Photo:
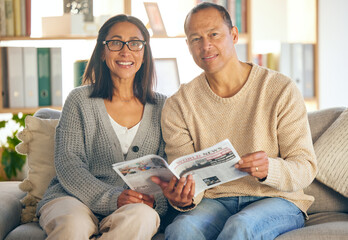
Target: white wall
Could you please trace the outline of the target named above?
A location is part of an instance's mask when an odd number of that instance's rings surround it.
[[[322,109],[330,107],[344,106],[348,108],[348,61],[348,32],[347,28],[348,18],[348,0],[319,0],[319,21],[318,25],[319,67],[319,108]]]

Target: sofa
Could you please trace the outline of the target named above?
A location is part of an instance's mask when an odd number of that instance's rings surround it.
[[[315,197],[315,201],[308,211],[309,218],[303,228],[288,232],[276,238],[281,240],[300,239],[312,240],[329,239],[348,239],[348,109],[344,107],[314,111],[308,114],[314,148],[317,156],[319,169],[316,179],[303,191]],[[46,235],[39,225],[36,217],[33,213],[37,203],[48,184],[48,179],[54,176],[54,168],[52,167],[54,130],[60,115],[60,111],[49,109],[41,109],[26,121],[26,127],[18,136],[23,142],[18,147],[17,151],[27,155],[27,160],[29,165],[28,176],[23,182],[17,181],[0,182],[0,239],[12,240],[45,239]],[[45,166],[44,163],[33,163],[43,155],[45,156],[45,161],[50,158],[49,166]],[[169,223],[175,214],[175,210],[171,210],[170,214],[163,221],[164,225]],[[41,143],[34,142],[36,135],[35,130],[41,131]],[[152,238],[158,240],[164,238],[162,225],[161,231]],[[46,175],[46,180],[40,179],[35,180],[33,176],[38,173],[39,176]],[[42,190],[34,192],[35,188],[44,185]],[[31,120],[41,121],[35,127]],[[50,133],[44,124],[50,124]],[[46,151],[35,155],[34,151]],[[49,143],[51,147],[41,146]],[[35,173],[30,171],[39,168]],[[34,144],[39,144],[36,150]],[[48,139],[44,138],[50,135]]]

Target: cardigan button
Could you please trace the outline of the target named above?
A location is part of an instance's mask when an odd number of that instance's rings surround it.
[[[133,152],[138,152],[139,151],[139,147],[137,146],[133,146],[132,149]]]

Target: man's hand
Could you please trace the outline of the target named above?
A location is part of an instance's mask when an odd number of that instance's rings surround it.
[[[182,207],[188,206],[192,204],[195,191],[195,183],[192,175],[188,175],[187,180],[186,177],[181,177],[179,180],[174,176],[169,183],[161,180],[160,178],[154,176],[150,178],[154,183],[158,184],[161,188],[165,197],[175,206]]]
[[[128,189],[122,192],[118,198],[117,205],[118,209],[119,208],[127,204],[136,203],[143,203],[153,208],[154,204],[154,197],[149,195],[139,193],[135,191]]]
[[[258,178],[259,179],[264,179],[266,178],[268,174],[268,170],[269,162],[268,157],[266,153],[262,151],[251,153],[245,155],[241,157],[241,160],[234,166],[241,171],[249,173],[250,175]]]

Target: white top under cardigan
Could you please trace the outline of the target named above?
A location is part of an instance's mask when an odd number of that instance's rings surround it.
[[[122,126],[119,124],[109,115],[109,116],[111,123],[112,126],[117,136],[121,146],[123,154],[126,155],[134,139],[138,129],[141,121],[137,124],[131,128],[129,129],[126,127]]]

